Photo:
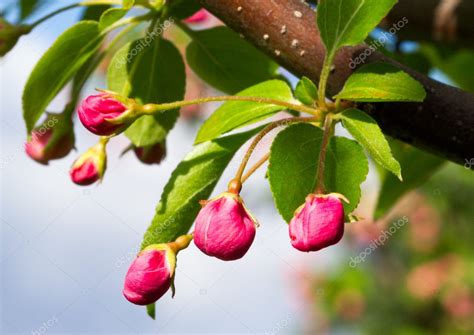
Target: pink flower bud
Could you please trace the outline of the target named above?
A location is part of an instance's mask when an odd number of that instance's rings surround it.
[[[257,223],[244,205],[242,200],[239,195],[227,192],[222,194],[216,198],[207,202],[203,207],[197,216],[194,234],[194,240],[197,247],[206,254],[226,261],[239,259],[245,255],[254,240]]]
[[[133,262],[126,275],[123,293],[126,299],[131,302],[138,305],[147,305],[153,303],[163,296],[168,290],[172,283],[176,262],[176,254],[168,245],[164,244],[150,245],[142,251]]]
[[[74,134],[72,128],[72,124],[70,120],[66,120],[61,114],[50,114],[47,119],[43,124],[32,131],[31,136],[27,143],[25,143],[25,151],[29,157],[42,164],[48,164],[50,160],[62,158],[66,156],[74,147]]]
[[[116,120],[125,113],[129,109],[125,105],[107,93],[99,93],[101,94],[88,96],[81,104],[78,110],[79,119],[80,119],[82,123],[88,130],[97,135],[106,136],[112,135],[121,132],[127,124],[123,121]]]
[[[136,156],[139,160],[145,164],[160,164],[163,159],[165,158],[166,154],[166,145],[165,141],[158,143],[153,145],[140,147],[134,147],[134,151]]]
[[[194,24],[201,23],[207,20],[210,16],[209,12],[208,11],[204,9],[200,9],[200,10],[196,12],[196,13],[189,17],[184,20],[187,23]]]
[[[292,246],[298,250],[307,252],[312,251],[316,251],[334,244],[340,241],[344,232],[344,210],[343,205],[338,194],[319,195],[313,194],[308,195],[304,204],[296,210],[295,215],[289,224],[289,233]]]
[[[193,237],[191,234],[179,236],[174,242],[163,244],[156,244],[150,245],[141,251],[130,267],[126,275],[123,293],[127,300],[138,305],[147,305],[153,303],[163,296],[171,286],[173,297],[174,295],[174,276],[176,265],[176,258],[179,251],[188,247]]]
[[[96,145],[92,147],[85,153],[74,162],[71,168],[70,172],[70,176],[72,180],[75,184],[83,186],[90,185],[99,180],[102,179],[105,172],[106,166],[106,160],[105,143],[102,141]]]

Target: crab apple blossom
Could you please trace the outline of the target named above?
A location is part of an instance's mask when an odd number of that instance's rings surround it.
[[[72,128],[72,123],[69,118],[59,114],[49,114],[47,119],[39,126],[33,130],[29,139],[25,144],[25,151],[29,157],[38,162],[47,165],[50,160],[59,159],[67,156],[74,147],[75,138]]]
[[[98,93],[100,94],[88,96],[81,104],[78,110],[78,116],[85,128],[97,135],[106,136],[118,134],[128,126],[129,120],[124,119],[130,112],[129,108],[121,101],[112,95],[107,93]]]
[[[105,172],[107,159],[105,150],[106,142],[102,140],[87,151],[74,162],[70,170],[70,175],[71,179],[75,184],[83,186],[91,185],[97,181],[102,179]]]
[[[226,261],[235,260],[242,258],[250,248],[255,236],[257,222],[246,208],[240,196],[234,193],[226,192],[215,198],[206,202],[200,211],[196,219],[194,234],[194,242],[199,249],[206,254]]]
[[[293,218],[289,224],[289,233],[292,246],[297,249],[305,252],[316,251],[335,244],[340,241],[344,233],[344,210],[341,198],[346,199],[342,196],[337,194],[332,193],[327,195],[315,194],[311,194],[307,196],[304,204],[297,209]]]
[[[126,275],[123,292],[126,299],[131,302],[138,305],[147,305],[155,302],[159,299],[171,288],[173,289],[173,285],[177,253],[188,246],[192,238],[192,235],[183,235],[174,242],[159,244],[154,244],[147,247],[140,252],[131,265]]]

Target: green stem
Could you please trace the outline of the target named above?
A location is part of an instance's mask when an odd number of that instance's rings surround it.
[[[261,158],[251,167],[248,170],[242,177],[241,182],[242,184],[245,183],[248,178],[254,173],[269,159],[270,155],[270,153],[268,152]]]
[[[83,1],[79,2],[79,5],[81,6],[85,6],[104,5],[122,5],[122,0],[85,0],[87,1]]]
[[[64,111],[63,113],[66,118],[72,118],[72,116],[75,110],[77,103],[77,99],[71,98],[71,101],[65,106]]]
[[[30,30],[32,29],[43,22],[54,16],[70,9],[72,9],[80,6],[79,2],[65,7],[60,8],[54,11],[39,19],[33,23],[29,25]]]
[[[320,107],[325,108],[326,104],[326,92],[327,82],[330,74],[332,62],[333,62],[334,56],[333,54],[330,54],[325,57],[322,69],[320,76],[318,93],[319,97],[319,101]]]
[[[233,180],[241,184],[242,184],[243,180],[243,175],[244,171],[253,152],[258,144],[269,132],[278,127],[288,125],[293,123],[302,122],[311,122],[316,121],[320,118],[314,117],[291,117],[293,118],[288,118],[280,120],[273,122],[266,126],[263,130],[258,133],[251,143],[245,155]]]
[[[100,149],[105,156],[106,154],[106,148],[109,141],[111,137],[107,136],[101,136],[97,144],[100,148]]]
[[[321,112],[317,109],[302,105],[293,104],[288,102],[270,98],[258,97],[234,96],[219,96],[215,97],[209,97],[190,100],[180,101],[170,103],[156,104],[149,104],[142,106],[140,111],[144,114],[154,114],[160,111],[169,110],[191,105],[213,102],[234,101],[242,101],[259,103],[266,104],[271,104],[284,107],[289,109],[316,116],[321,116]]]
[[[109,136],[102,136],[99,138],[99,142],[103,145],[105,145],[109,142],[110,138]]]
[[[193,233],[190,234],[184,235],[183,235],[179,237],[173,242],[168,243],[168,245],[175,253],[176,254],[180,251],[188,247],[190,243],[193,239]]]
[[[43,22],[55,16],[56,15],[68,10],[79,7],[84,6],[106,5],[109,4],[121,4],[121,1],[117,0],[104,0],[98,1],[100,0],[96,1],[85,1],[77,3],[72,4],[58,9],[54,11],[39,19],[33,23],[29,25],[28,26],[30,30],[32,29]]]
[[[332,118],[330,114],[327,114],[324,123],[324,130],[323,137],[319,154],[318,165],[315,194],[325,194],[324,181],[325,164],[327,149],[332,131]]]

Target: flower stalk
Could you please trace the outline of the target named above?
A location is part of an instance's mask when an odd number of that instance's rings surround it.
[[[86,6],[112,5],[121,5],[121,1],[119,0],[92,0],[90,1],[84,1],[72,4],[58,9],[44,16],[28,26],[30,30],[34,28],[38,25],[51,18],[59,14],[74,8]]]
[[[290,103],[276,99],[260,97],[236,96],[218,96],[214,97],[210,97],[166,103],[158,104],[147,104],[140,107],[140,112],[143,114],[155,114],[158,112],[174,109],[186,106],[214,102],[237,101],[254,102],[264,104],[271,104],[284,107],[296,111],[316,116],[321,116],[321,113],[318,109],[299,104]]]
[[[262,157],[251,167],[248,170],[242,177],[241,183],[245,183],[249,177],[259,169],[265,162],[269,160],[270,154],[269,152]]]
[[[293,118],[288,118],[273,122],[268,125],[259,133],[255,137],[249,147],[243,159],[235,176],[234,180],[240,181],[242,183],[244,171],[253,152],[258,144],[263,138],[265,136],[274,129],[283,126],[299,122],[311,122],[320,120],[316,117],[291,117]]]
[[[326,92],[327,82],[331,71],[331,67],[334,57],[334,55],[330,54],[325,57],[322,69],[320,76],[319,87],[318,86],[319,106],[323,109],[325,109],[326,105]]]
[[[325,164],[326,159],[327,149],[329,143],[333,128],[333,122],[331,114],[327,114],[324,123],[323,137],[319,154],[317,176],[316,181],[316,185],[315,194],[325,194],[324,180]]]

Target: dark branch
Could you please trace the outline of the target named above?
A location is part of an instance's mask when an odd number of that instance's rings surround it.
[[[474,156],[474,95],[440,83],[401,65],[377,52],[373,52],[364,63],[383,61],[389,62],[403,69],[423,83],[428,94],[427,99],[422,104],[412,103],[367,104],[360,106],[373,115],[387,134],[456,162],[463,163]],[[314,11],[304,3],[298,0],[201,0],[204,6],[234,30],[244,35],[248,40],[296,75],[305,75],[317,82],[319,77],[325,52],[315,21]],[[364,51],[366,47],[362,45],[351,48],[343,48],[336,57],[335,68],[330,77],[328,85],[329,94],[334,95],[341,89],[345,81],[353,71],[350,67],[351,61]],[[268,35],[267,40],[262,37]]]
[[[399,31],[398,35],[401,39],[448,43],[458,46],[466,46],[470,47],[474,46],[474,24],[471,23],[474,16],[474,1],[470,0],[452,0],[448,1],[444,0],[399,0],[384,22],[382,26],[389,28],[398,22],[404,17],[408,18],[408,23]]]

